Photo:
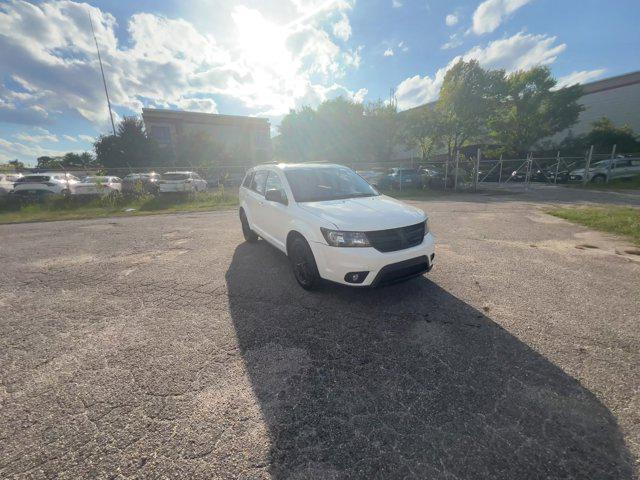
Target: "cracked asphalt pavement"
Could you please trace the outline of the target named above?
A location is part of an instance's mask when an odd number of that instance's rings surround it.
[[[351,478],[510,479],[636,479],[640,454],[640,262],[626,251],[623,241],[547,216],[536,202],[519,197],[451,196],[442,201],[412,202],[428,212],[437,241],[437,265],[428,276],[382,289],[357,291],[328,284],[311,294],[297,287],[284,256],[263,242],[244,244],[235,211],[0,226],[0,478],[226,478],[333,479]]]

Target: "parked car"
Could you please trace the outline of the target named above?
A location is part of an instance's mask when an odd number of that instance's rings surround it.
[[[445,187],[445,175],[443,171],[437,169],[429,168],[424,168],[420,170],[421,176],[421,184],[426,187],[433,189],[441,189]],[[450,175],[447,175],[446,182],[446,188],[452,188],[454,184],[454,177]]]
[[[172,172],[168,172],[162,175],[162,178],[159,182],[159,191],[162,193],[192,193],[206,190],[207,186],[207,182],[198,175],[197,173],[189,171],[176,171]]]
[[[223,173],[218,178],[218,185],[222,185],[226,187],[239,187],[244,177],[244,173]]]
[[[380,181],[384,174],[384,173],[379,171],[373,170],[357,170],[356,173],[366,180],[369,184],[375,187],[379,186]]]
[[[23,175],[18,173],[0,173],[0,196],[4,196],[13,192],[15,184],[19,179],[23,177]]]
[[[111,176],[86,176],[80,183],[76,184],[73,194],[79,196],[107,196],[120,194],[122,190],[122,181],[119,177]]]
[[[80,181],[77,177],[68,173],[53,172],[47,173],[28,174],[19,179],[15,184],[13,194],[19,197],[41,197],[49,195],[58,195],[69,196],[75,192],[75,187]]]
[[[626,158],[625,157],[612,159],[602,160],[591,165],[587,174],[587,181],[595,183],[603,183],[608,180],[621,179],[628,179],[640,174],[640,159]],[[569,177],[570,182],[583,182],[585,175],[585,168],[572,170]]]
[[[134,173],[126,175],[122,180],[122,193],[129,194],[138,192],[141,193],[150,193],[154,194],[158,192],[159,188],[159,181],[161,180],[161,176],[153,171],[149,173]]]
[[[258,166],[248,171],[240,189],[240,218],[244,238],[249,242],[256,241],[259,236],[286,254],[290,260],[295,278],[303,289],[312,289],[323,279],[350,286],[372,286],[388,284],[421,275],[431,269],[434,263],[434,239],[429,230],[428,219],[423,211],[381,194],[352,170],[344,166],[327,164],[282,164]]]
[[[422,178],[420,173],[417,169],[409,168],[391,168],[386,175],[381,178],[379,182],[379,187],[382,188],[403,188],[407,187],[412,188],[418,188],[422,187]]]

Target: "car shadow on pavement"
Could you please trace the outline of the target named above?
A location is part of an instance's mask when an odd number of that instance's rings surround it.
[[[310,294],[298,287],[290,272],[286,257],[263,242],[238,245],[226,275],[231,313],[244,362],[271,442],[264,462],[273,478],[600,478],[633,478],[632,462],[615,419],[604,405],[578,382],[482,313],[424,277],[382,289],[355,290],[329,284]]]

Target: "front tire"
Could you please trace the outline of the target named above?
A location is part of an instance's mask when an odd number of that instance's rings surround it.
[[[591,182],[595,184],[604,184],[606,181],[606,177],[603,175],[595,175],[591,181]]]
[[[311,290],[315,288],[319,282],[320,278],[314,256],[308,244],[304,238],[297,236],[291,242],[288,251],[289,258],[296,280],[301,287],[306,290]]]
[[[243,235],[245,240],[250,243],[254,243],[258,240],[258,236],[250,227],[244,210],[240,210],[240,217],[242,228]]]

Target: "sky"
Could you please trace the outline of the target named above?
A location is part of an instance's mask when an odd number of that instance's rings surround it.
[[[91,15],[102,56],[109,92],[117,121],[124,116],[140,115],[143,106],[227,114],[269,117],[274,135],[283,116],[292,109],[340,96],[365,102],[388,99],[393,88],[400,110],[436,100],[447,69],[460,58],[477,60],[485,67],[513,71],[547,64],[561,85],[580,83],[640,70],[640,0],[194,0],[136,1],[106,0],[83,3],[66,0],[44,1],[0,0],[0,164],[15,158],[33,165],[38,156],[90,150],[96,137],[111,131],[96,51],[88,20]]]

